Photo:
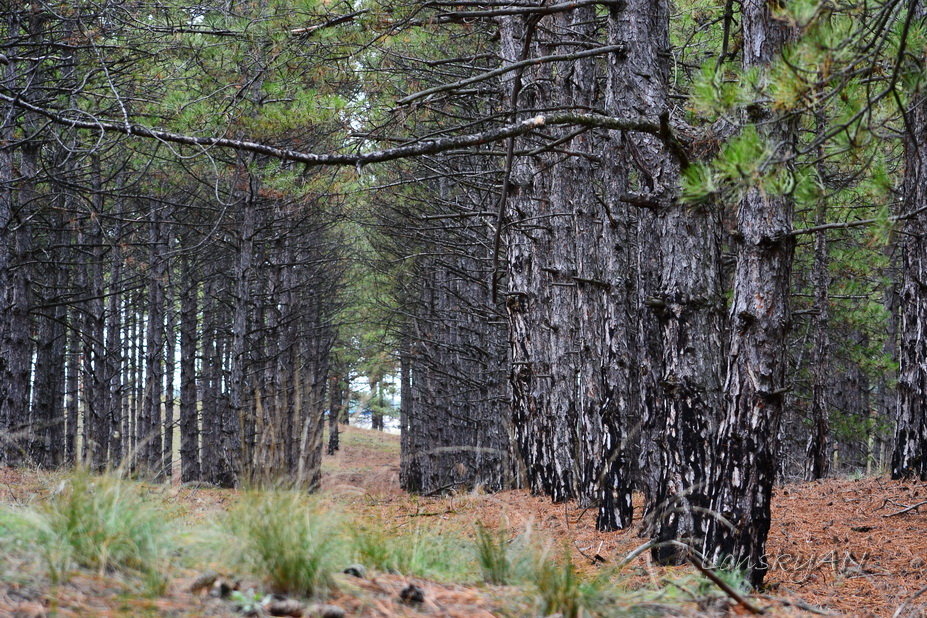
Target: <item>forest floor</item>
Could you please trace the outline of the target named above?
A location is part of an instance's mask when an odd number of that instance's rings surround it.
[[[473,543],[479,524],[510,537],[527,532],[555,547],[566,547],[579,574],[589,582],[609,576],[617,593],[608,603],[623,604],[617,615],[662,615],[749,614],[691,567],[655,567],[646,551],[616,573],[615,567],[644,541],[634,529],[613,534],[594,531],[594,513],[568,504],[555,505],[521,490],[489,494],[477,492],[434,498],[408,496],[399,489],[398,436],[350,427],[342,436],[342,449],[334,456],[324,456],[321,501],[363,526],[411,544],[443,554],[444,566],[429,568],[427,560],[415,562],[423,576],[413,577],[371,569],[364,578],[337,575],[335,591],[324,602],[341,606],[349,616],[512,616],[544,614],[520,587],[478,585],[479,572],[463,575],[465,546],[454,542]],[[927,616],[927,484],[891,482],[882,476],[787,485],[776,489],[768,551],[770,568],[764,593],[750,595],[750,602],[770,615]],[[261,581],[213,561],[195,565],[184,559],[168,568],[166,587],[152,595],[135,578],[77,569],[54,585],[28,557],[0,556],[0,616],[80,616],[237,615],[231,603],[200,592],[190,592],[191,583],[209,567],[232,581],[241,576],[243,587],[261,588]],[[150,489],[167,503],[179,509],[182,528],[195,531],[219,519],[243,494],[237,491],[174,486]],[[61,486],[63,475],[0,469],[0,508],[23,508],[41,503]],[[424,592],[424,602],[410,605],[399,600],[400,591],[412,582]],[[921,510],[905,508],[925,502]]]

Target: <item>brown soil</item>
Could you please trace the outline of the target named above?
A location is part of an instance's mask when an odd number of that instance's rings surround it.
[[[837,479],[778,487],[773,502],[773,522],[768,545],[770,569],[765,596],[753,596],[753,602],[776,615],[813,615],[805,609],[819,608],[840,616],[893,616],[927,616],[927,506],[894,515],[905,507],[927,500],[927,484],[894,482],[878,477],[858,480]],[[398,486],[398,436],[348,427],[342,438],[342,448],[334,457],[324,456],[322,495],[342,510],[395,534],[421,526],[472,537],[475,522],[517,533],[529,528],[538,536],[569,547],[575,562],[584,572],[614,565],[644,541],[635,530],[603,534],[594,530],[595,513],[569,504],[554,505],[525,491],[510,491],[489,495],[478,491],[439,498],[409,497]],[[56,588],[39,591],[12,580],[0,581],[0,617],[41,603],[56,606],[59,615],[227,615],[228,605],[184,591],[196,572],[172,582],[168,594],[153,600],[108,579],[82,576]],[[394,575],[372,574],[367,580],[345,578],[332,600],[355,616],[492,616],[505,604],[506,591],[441,584]],[[0,503],[21,503],[54,487],[56,477],[0,469]],[[209,489],[173,488],[164,491],[195,518],[208,518],[234,498],[234,492]],[[646,586],[655,589],[689,571],[689,567],[662,568],[652,564],[646,551],[623,571],[628,587]],[[398,592],[411,581],[426,590],[426,604],[412,607],[397,601]],[[742,608],[732,604],[731,613],[746,613]]]

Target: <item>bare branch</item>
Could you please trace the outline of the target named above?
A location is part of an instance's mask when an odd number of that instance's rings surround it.
[[[365,9],[333,18],[321,24],[300,28],[293,29],[288,32],[292,35],[304,35],[311,34],[319,30],[352,21],[357,17],[369,12],[369,10]]]
[[[77,129],[137,136],[170,143],[207,148],[215,147],[255,153],[283,160],[298,162],[310,166],[338,165],[343,166],[359,166],[422,155],[435,154],[457,148],[486,144],[529,133],[546,125],[578,125],[618,130],[642,132],[661,136],[660,123],[644,119],[636,120],[623,119],[594,114],[562,114],[547,116],[539,115],[516,123],[479,133],[419,141],[389,149],[353,154],[321,154],[280,148],[257,142],[219,137],[203,137],[164,131],[136,124],[120,123],[101,120],[81,120],[68,116],[66,112],[56,111],[39,106],[19,98],[0,93],[0,100],[47,118],[57,124]]]
[[[397,105],[406,105],[417,100],[439,93],[456,89],[460,87],[483,81],[530,66],[559,61],[570,61],[582,58],[606,54],[614,52],[622,52],[626,50],[626,45],[618,44],[575,53],[545,56],[518,61],[493,70],[452,83],[436,86],[407,96],[397,101]]]

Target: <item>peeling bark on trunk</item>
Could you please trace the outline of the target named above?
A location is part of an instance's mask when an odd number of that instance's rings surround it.
[[[508,206],[513,222],[509,229],[507,259],[509,291],[506,302],[509,317],[512,361],[513,425],[528,484],[534,492],[548,494],[555,502],[577,497],[582,505],[598,508],[597,528],[608,531],[628,526],[632,517],[625,422],[631,416],[630,363],[628,295],[634,289],[628,283],[626,207],[614,199],[624,192],[625,168],[617,166],[615,175],[599,174],[589,159],[604,148],[596,133],[553,129],[552,139],[561,139],[571,155],[552,152],[516,158],[512,167]],[[541,65],[509,79],[517,108],[571,107],[592,108],[599,104],[597,63],[587,58],[555,65]],[[545,18],[536,25],[516,18],[502,20],[502,54],[510,63],[524,57],[551,55],[598,38],[592,8],[580,8]],[[538,145],[526,139],[523,148]]]
[[[566,269],[557,263],[564,259],[554,240],[554,226],[562,223],[552,217],[550,175],[544,172],[545,157],[536,155],[516,158],[512,166],[510,194],[505,197],[512,224],[507,242],[507,260],[508,290],[506,303],[510,324],[512,407],[514,434],[524,465],[526,480],[532,492],[549,495],[555,503],[574,496],[573,460],[568,427],[570,398],[559,390],[571,390],[574,377],[556,362],[567,351],[576,352],[565,345],[564,318],[550,315],[561,302],[555,299],[571,292],[560,287],[576,285],[571,281],[550,281]],[[532,39],[535,35],[535,25],[518,18],[502,18],[500,26],[503,61],[510,63],[541,54]],[[543,96],[546,88],[538,83],[541,78],[538,68],[509,76],[507,82],[513,93],[513,105],[517,108],[545,107],[550,103]]]

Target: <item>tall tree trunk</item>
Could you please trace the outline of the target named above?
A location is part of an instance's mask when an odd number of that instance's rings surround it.
[[[164,290],[165,258],[163,248],[163,228],[159,204],[153,201],[149,206],[149,259],[147,312],[148,324],[145,346],[146,351],[145,360],[146,375],[145,388],[145,400],[139,438],[144,455],[142,464],[146,473],[162,479],[166,472],[163,467],[162,404],[164,393]]]
[[[776,441],[785,390],[785,342],[790,323],[789,294],[794,241],[791,235],[793,204],[789,196],[766,193],[761,187],[750,188],[740,203],[737,221],[737,256],[731,312],[730,343],[725,390],[725,414],[720,425],[716,452],[711,470],[712,510],[717,517],[707,518],[704,552],[711,562],[745,570],[752,584],[759,586],[768,568],[764,556],[770,521],[770,506],[776,471]],[[793,34],[789,22],[776,19],[770,13],[772,5],[764,0],[745,0],[742,7],[744,68],[769,64]],[[787,155],[795,138],[791,124],[773,116],[769,109],[758,107],[751,111],[751,120],[768,143],[778,145],[778,155]]]
[[[181,260],[182,277],[180,325],[180,357],[181,387],[179,412],[180,432],[181,482],[189,482],[201,479],[199,450],[198,399],[196,376],[197,338],[197,315],[199,284],[194,277],[189,257],[185,255]]]
[[[509,194],[502,197],[513,220],[508,240],[506,262],[509,287],[506,298],[506,308],[509,316],[512,371],[512,416],[516,442],[523,461],[527,481],[532,492],[549,495],[556,503],[570,498],[574,495],[573,463],[568,413],[572,397],[570,391],[575,377],[565,372],[565,363],[557,363],[566,347],[565,315],[550,315],[562,306],[554,297],[570,293],[548,281],[550,276],[570,275],[562,266],[558,268],[558,248],[553,238],[553,227],[560,222],[552,220],[550,175],[542,172],[546,162],[538,155],[515,158],[511,166],[510,181],[502,186]],[[500,23],[501,56],[508,63],[524,60],[534,54],[540,55],[535,44],[536,21],[505,17]],[[520,108],[542,108],[547,105],[536,69],[523,72],[516,71],[507,78],[514,116]],[[553,283],[574,286],[574,282],[553,281]]]
[[[899,293],[899,310],[900,316],[898,354],[899,367],[896,424],[891,469],[892,479],[918,478],[927,481],[927,359],[927,213],[923,212],[927,205],[927,97],[922,86],[914,95],[906,116],[904,203],[907,213],[918,213],[905,219],[901,243],[901,287]],[[911,3],[917,19],[922,21],[927,15],[927,7],[922,3]]]
[[[175,391],[175,384],[177,333],[176,325],[177,319],[175,295],[175,289],[172,274],[172,267],[169,262],[166,266],[165,307],[165,352],[164,356],[165,368],[164,434],[163,439],[162,463],[165,475],[169,482],[174,477],[174,437],[176,428],[175,415],[176,402]],[[167,250],[171,248],[168,240],[166,244]]]
[[[14,233],[15,229],[13,191],[14,172],[13,149],[3,147],[0,151],[0,465],[9,465],[16,460],[13,437],[18,411],[23,401],[22,393],[16,392],[16,380],[15,375],[18,371],[14,364],[11,352],[16,346],[15,336],[19,326],[15,321],[13,292],[14,270]],[[0,138],[5,145],[13,142],[14,128],[10,120],[16,116],[12,106],[4,106],[3,111],[3,124],[0,128]],[[10,89],[14,86],[15,63],[7,63],[3,77],[4,87]],[[11,32],[17,23],[9,15],[12,24],[5,25]]]
[[[688,206],[677,201],[681,161],[663,140],[648,134],[626,133],[620,148],[627,179],[626,192],[649,207],[640,210],[637,219],[638,376],[642,450],[640,460],[651,534],[656,543],[652,552],[655,561],[674,564],[683,561],[687,552],[674,542],[696,544],[709,503],[707,470],[709,465],[711,439],[721,402],[721,335],[722,308],[719,241],[720,221],[710,208]],[[671,111],[668,94],[670,69],[669,38],[670,5],[664,0],[632,0],[612,15],[612,39],[625,42],[632,51],[610,59],[610,107],[615,115],[628,113],[669,123]]]
[[[115,239],[110,256],[110,276],[107,306],[108,323],[106,331],[105,354],[107,389],[106,420],[109,426],[110,446],[109,461],[112,466],[120,466],[124,455],[123,448],[125,444],[124,435],[124,352],[126,343],[123,337],[124,295],[120,289],[123,285],[122,277],[124,257],[119,243],[123,233],[123,200],[117,197],[115,205],[116,227],[114,234]]]
[[[806,447],[806,463],[805,478],[810,481],[826,477],[829,467],[829,407],[830,349],[829,326],[829,301],[828,292],[830,279],[828,271],[829,263],[827,233],[822,230],[815,233],[814,244],[814,261],[812,269],[812,281],[814,288],[814,317],[812,327],[814,331],[813,349],[809,361],[812,379],[811,392],[811,420],[812,424]],[[817,206],[815,221],[815,225],[820,226],[826,223],[827,203],[822,199]]]
[[[78,320],[76,308],[71,308],[69,312],[69,328],[67,336],[66,367],[65,387],[66,397],[65,405],[66,423],[64,441],[64,453],[65,463],[72,466],[78,463],[77,441],[80,410],[79,406],[80,402],[79,392],[80,388],[80,339],[77,326]]]
[[[202,446],[201,463],[204,480],[222,487],[233,487],[239,480],[230,472],[234,469],[231,457],[237,457],[237,453],[229,453],[224,450],[223,431],[223,418],[229,413],[223,410],[223,370],[227,347],[221,333],[225,330],[227,323],[221,316],[220,293],[221,287],[216,280],[220,275],[212,274],[207,280],[205,292],[205,301],[202,344],[204,362],[203,379],[202,430]]]
[[[106,359],[105,338],[106,326],[104,273],[103,269],[104,245],[101,222],[105,203],[99,157],[93,155],[91,162],[92,197],[90,201],[90,211],[85,222],[85,232],[83,236],[85,266],[84,271],[84,292],[86,296],[82,329],[83,345],[83,357],[84,449],[83,462],[96,470],[101,470],[106,466],[109,442],[109,426],[107,414],[108,384],[106,373]]]
[[[230,348],[229,413],[223,421],[223,449],[236,452],[241,450],[241,438],[237,429],[245,424],[244,394],[246,389],[247,339],[248,330],[251,325],[248,318],[251,299],[250,280],[254,248],[255,202],[257,195],[256,179],[249,177],[249,193],[243,197],[242,212],[238,232],[238,251],[234,274],[234,299]],[[229,471],[230,475],[238,476],[238,469]],[[247,411],[247,415],[251,417],[251,411]]]
[[[36,464],[46,468],[51,468],[61,465],[65,458],[65,417],[66,333],[65,329],[67,312],[63,291],[67,285],[67,274],[63,265],[63,250],[66,240],[66,235],[63,218],[57,213],[53,218],[52,246],[48,250],[49,263],[44,267],[52,272],[48,279],[51,292],[45,299],[46,308],[44,313],[37,316],[36,339],[36,363],[33,390],[34,398],[32,458]]]
[[[20,463],[25,455],[24,447],[29,417],[30,348],[29,335],[29,287],[24,259],[29,227],[25,221],[27,205],[15,189],[18,174],[15,158],[17,109],[3,106],[0,139],[5,146],[0,151],[0,464],[10,465]],[[7,62],[3,70],[3,87],[9,91],[18,91],[19,61]],[[20,36],[20,11],[10,9],[6,14],[5,31],[12,41]]]

